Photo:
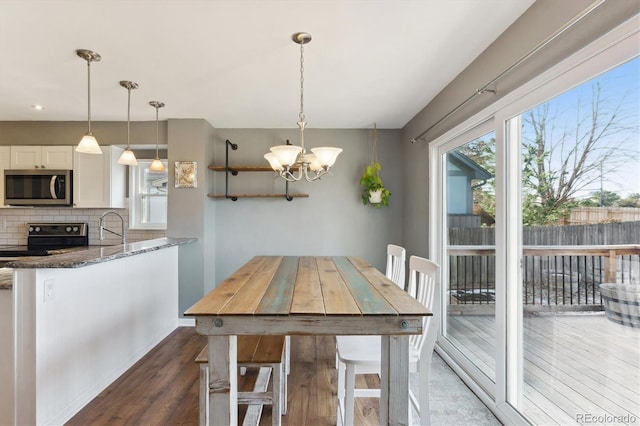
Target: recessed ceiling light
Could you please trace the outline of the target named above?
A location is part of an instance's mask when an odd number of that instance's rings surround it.
[[[41,105],[32,105],[31,108],[39,111],[46,109]]]

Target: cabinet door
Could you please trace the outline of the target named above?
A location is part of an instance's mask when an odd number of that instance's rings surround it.
[[[4,205],[4,170],[10,168],[11,158],[11,151],[9,146],[0,146],[0,206]]]
[[[99,155],[74,152],[74,157],[73,206],[79,208],[125,208],[125,176],[126,166],[116,163],[123,150],[119,148],[110,146],[101,146],[103,154]]]
[[[13,169],[30,169],[39,168],[42,164],[42,151],[41,146],[10,146],[11,157],[10,166]]]
[[[69,170],[73,169],[73,146],[11,146],[11,163],[10,167],[13,169],[30,169],[39,168],[60,169]]]
[[[43,167],[51,169],[73,170],[73,146],[42,146],[41,162]]]

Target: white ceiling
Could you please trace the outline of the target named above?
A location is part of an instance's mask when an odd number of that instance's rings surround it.
[[[131,94],[131,121],[155,120],[155,109],[148,105],[149,100],[162,100],[167,106],[160,110],[160,118],[204,118],[217,128],[296,128],[299,105],[299,46],[291,41],[291,35],[299,30],[310,33],[314,40],[305,46],[305,111],[309,128],[368,128],[376,121],[379,128],[401,128],[534,2],[528,0],[99,0],[0,0],[0,120],[81,121],[87,118],[87,63],[76,55],[75,49],[90,49],[102,55],[102,61],[91,64],[92,121],[126,120],[127,91],[119,85],[119,80],[132,80],[141,86]],[[33,110],[32,105],[44,105],[43,111]]]

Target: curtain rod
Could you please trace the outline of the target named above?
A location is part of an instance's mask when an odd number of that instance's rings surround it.
[[[411,139],[410,142],[414,143],[420,140],[424,141],[423,136],[440,124],[449,118],[465,106],[477,96],[486,93],[490,93],[495,94],[497,91],[489,88],[501,79],[549,44],[563,33],[571,28],[605,2],[607,0],[598,0],[582,11],[545,39],[519,59],[479,89],[478,89],[470,96],[444,116],[433,124],[428,128],[417,136]]]

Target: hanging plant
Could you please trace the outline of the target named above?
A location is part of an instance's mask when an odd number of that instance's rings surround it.
[[[370,204],[378,208],[382,206],[388,206],[389,198],[391,194],[389,190],[385,188],[382,180],[379,175],[381,168],[381,166],[377,158],[377,129],[374,123],[374,134],[372,150],[372,160],[365,170],[360,179],[360,184],[362,187],[362,201],[364,205]]]

